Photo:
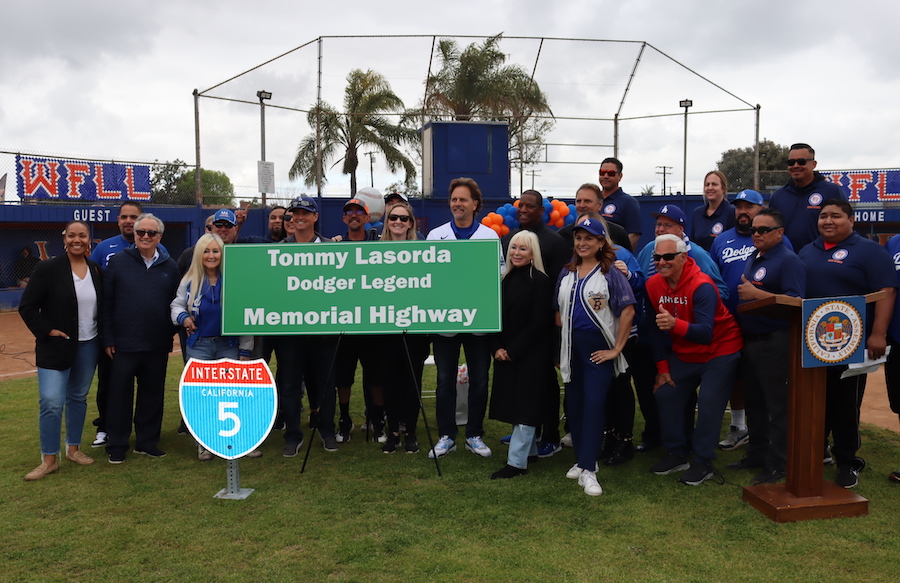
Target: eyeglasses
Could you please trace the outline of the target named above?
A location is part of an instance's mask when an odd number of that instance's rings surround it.
[[[612,177],[617,175],[618,171],[613,170],[609,170],[603,171],[605,170],[600,170],[599,172],[599,176],[607,176]]]
[[[135,234],[140,237],[147,236],[151,238],[156,237],[159,233],[159,231],[153,230],[149,230],[135,229]]]
[[[679,226],[679,223],[670,223],[659,222],[655,223],[655,228],[659,228],[670,229]]]
[[[388,220],[391,221],[398,221],[398,220],[403,223],[406,223],[410,221],[411,217],[407,215],[400,215],[392,214],[388,216]]]
[[[749,230],[751,234],[757,234],[764,235],[777,229],[783,228],[785,227],[773,226],[764,226],[760,227],[751,227]]]
[[[672,260],[683,252],[675,252],[677,253],[656,254],[652,254],[653,261],[658,262],[662,260],[668,261],[672,261]]]
[[[349,209],[343,211],[344,216],[354,216],[352,215],[361,216],[367,214],[365,210],[359,209]]]
[[[807,162],[814,161],[814,159],[798,158],[794,159],[788,159],[787,163],[788,167],[795,166],[793,165],[798,164],[801,166],[806,166]]]
[[[212,231],[212,224],[209,224],[205,226],[207,231]]]
[[[213,224],[214,227],[219,228],[233,228],[235,225],[227,221],[215,221]]]

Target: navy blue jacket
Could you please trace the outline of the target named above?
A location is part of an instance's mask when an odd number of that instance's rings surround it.
[[[775,192],[770,200],[769,207],[779,210],[783,215],[785,230],[784,234],[789,238],[795,249],[802,250],[804,246],[815,240],[819,235],[817,223],[822,201],[829,199],[842,199],[847,200],[847,193],[838,185],[827,181],[823,175],[815,171],[813,181],[805,187],[798,187],[792,180]]]
[[[104,347],[114,346],[117,352],[171,351],[173,336],[176,330],[170,319],[170,303],[174,299],[181,277],[175,261],[160,248],[159,257],[148,270],[138,250],[132,247],[111,256],[104,277],[104,296],[103,343]]]

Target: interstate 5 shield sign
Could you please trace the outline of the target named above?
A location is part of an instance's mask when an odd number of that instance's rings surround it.
[[[179,400],[182,415],[189,431],[200,444],[212,453],[227,460],[232,460],[241,457],[257,448],[267,436],[273,426],[277,409],[277,391],[273,376],[264,360],[238,361],[227,359],[208,361],[190,359],[185,366],[179,386]]]

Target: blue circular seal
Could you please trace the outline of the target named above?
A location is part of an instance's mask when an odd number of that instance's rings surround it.
[[[764,278],[767,272],[765,267],[761,267],[754,273],[753,277],[754,281],[762,281]]]
[[[805,331],[805,342],[809,351],[816,359],[831,364],[836,364],[849,358],[859,347],[864,335],[861,316],[854,306],[844,301],[830,301],[822,304],[811,315],[807,323]]]
[[[812,193],[808,198],[808,203],[810,206],[817,207],[822,203],[823,199],[823,195],[816,193]]]

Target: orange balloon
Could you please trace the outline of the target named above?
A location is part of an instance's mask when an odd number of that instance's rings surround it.
[[[501,236],[505,236],[506,235],[510,232],[510,228],[509,227],[505,225],[502,225],[500,226],[501,230]]]
[[[486,215],[486,216],[482,218],[481,223],[486,226],[490,227],[492,224],[492,222],[489,215]]]
[[[504,218],[503,216],[496,213],[491,213],[495,216],[492,217],[494,225],[502,225],[504,222]]]
[[[500,225],[494,224],[489,226],[500,236],[502,236],[501,227]]]
[[[513,206],[516,208],[520,207],[519,206],[519,201],[518,199],[514,201]]]
[[[561,218],[561,214],[559,210],[555,209],[551,211],[550,216],[550,222],[555,224]]]
[[[560,209],[559,209],[561,218],[562,217],[566,217],[570,214],[570,210],[568,206],[563,203]]]
[[[565,224],[565,219],[561,217],[556,221],[552,224],[555,226],[559,228],[561,228],[566,225]]]

